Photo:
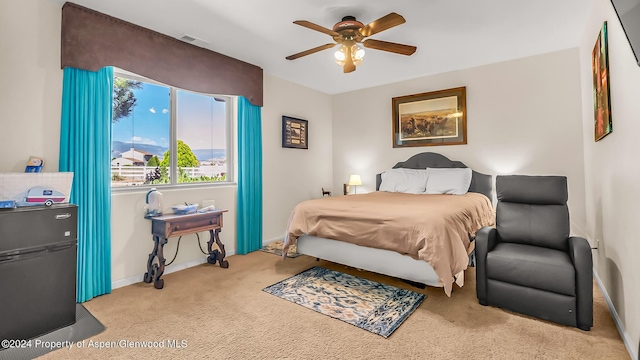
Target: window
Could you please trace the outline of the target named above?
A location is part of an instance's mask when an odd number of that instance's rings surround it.
[[[215,183],[232,181],[231,143],[230,139],[232,98],[227,96],[215,96],[191,92],[123,75],[117,75],[114,79],[112,139],[111,159],[112,187],[194,183]]]

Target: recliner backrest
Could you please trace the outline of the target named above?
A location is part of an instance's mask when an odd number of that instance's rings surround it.
[[[541,176],[510,175],[506,176],[497,176],[496,183],[498,202],[496,213],[496,228],[501,241],[546,247],[566,251],[568,247],[567,241],[570,232],[569,211],[566,203],[568,199],[567,179],[563,176]]]

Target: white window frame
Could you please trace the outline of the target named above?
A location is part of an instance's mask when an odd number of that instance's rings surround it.
[[[120,70],[121,71],[114,71],[114,78],[119,77],[131,80],[144,82],[169,88],[170,92],[170,151],[170,161],[169,172],[171,183],[163,184],[146,184],[127,186],[111,187],[111,191],[122,192],[133,191],[141,189],[160,188],[164,189],[221,186],[235,185],[235,146],[234,137],[236,106],[236,97],[227,95],[207,94],[183,89],[169,85],[131,73]],[[224,181],[210,182],[200,182],[178,183],[177,150],[177,94],[178,90],[215,98],[223,99],[226,104],[225,134],[226,146],[225,152],[227,169]]]

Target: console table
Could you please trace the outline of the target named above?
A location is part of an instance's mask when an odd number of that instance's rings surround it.
[[[152,227],[151,231],[153,236],[154,246],[152,251],[149,255],[147,266],[147,271],[144,275],[144,283],[151,283],[153,280],[155,289],[162,289],[164,285],[164,280],[160,278],[164,272],[165,266],[165,260],[163,252],[163,248],[170,237],[186,235],[209,230],[210,236],[207,247],[208,252],[207,263],[212,264],[218,263],[223,268],[228,268],[229,264],[224,258],[226,255],[224,244],[220,241],[219,234],[223,226],[223,213],[229,210],[215,210],[213,211],[183,215],[168,215],[151,218],[152,222]],[[213,249],[214,241],[219,249]],[[154,263],[156,256],[158,261]]]

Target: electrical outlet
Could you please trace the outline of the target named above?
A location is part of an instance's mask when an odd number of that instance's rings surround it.
[[[599,249],[599,245],[600,239],[596,239],[596,249]]]

